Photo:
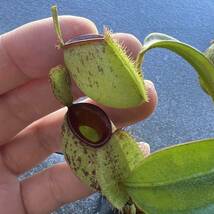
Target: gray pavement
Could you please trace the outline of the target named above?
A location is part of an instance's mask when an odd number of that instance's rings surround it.
[[[76,1],[68,0],[55,1],[47,0],[39,0],[35,1],[27,0],[0,0],[0,33],[6,32],[25,23],[50,16],[50,8],[52,4],[57,3],[60,13],[87,17],[96,23],[99,30],[102,31],[103,25],[107,25],[115,32],[125,32],[132,33],[142,41],[145,36],[152,32],[160,32],[168,34],[175,37],[180,40],[190,44],[201,50],[205,50],[208,46],[211,39],[214,39],[214,0],[158,0],[125,0],[127,1],[119,0],[115,1],[107,0],[80,0]],[[150,144],[153,151],[169,145],[186,142],[191,140],[205,138],[214,136],[214,111],[213,104],[210,98],[199,88],[196,74],[190,65],[179,57],[165,50],[156,49],[146,55],[143,67],[145,78],[150,79],[155,83],[159,98],[159,103],[156,111],[149,119],[129,127],[128,130],[139,140],[144,140]],[[80,201],[60,209],[53,213],[111,213],[111,208],[106,204],[105,200],[101,198],[99,194],[96,194],[83,201]],[[53,155],[44,163],[35,169],[33,171],[49,166],[55,162],[62,161],[62,157],[57,155]]]

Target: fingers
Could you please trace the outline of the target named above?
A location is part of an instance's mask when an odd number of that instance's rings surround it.
[[[62,141],[61,136],[61,128],[64,118],[64,116],[67,110],[65,107],[35,122],[26,128],[21,132],[12,140],[7,144],[6,144],[1,148],[0,152],[3,160],[8,169],[14,173],[18,175],[30,169],[38,164],[47,158],[51,154],[56,151],[61,150],[60,146]]]
[[[54,99],[47,80],[35,80],[33,85],[32,82],[20,88],[20,91],[15,92],[17,89],[12,92],[15,96],[3,95],[6,97],[4,101],[0,103],[3,114],[1,116],[1,123],[5,125],[0,131],[0,138],[3,142],[1,143],[10,142],[8,145],[5,145],[2,151],[6,163],[11,170],[18,174],[34,166],[44,159],[53,152],[59,150],[60,138],[60,129],[65,111],[60,111],[50,115],[36,122],[25,129],[12,140],[7,140],[12,138],[21,130],[33,121],[50,112],[58,106],[57,102]],[[136,108],[121,110],[103,107],[111,119],[115,124],[118,127],[126,126],[145,118],[154,110],[157,100],[156,92],[152,84],[147,81],[146,84],[150,101]],[[134,37],[128,34],[116,34],[115,36],[120,42],[122,41],[128,48],[134,59],[141,48],[140,42]],[[87,100],[87,102],[92,102],[91,100]],[[16,101],[12,100],[16,97]],[[42,81],[38,83],[35,81]]]
[[[0,123],[5,125],[1,126],[0,133],[0,145],[5,143],[9,141],[9,139],[16,135],[20,131],[25,127],[36,119],[45,115],[55,110],[59,107],[59,103],[56,100],[52,94],[51,89],[48,84],[48,79],[42,79],[33,81],[6,94],[1,96],[0,101]]]
[[[3,94],[0,98],[0,123],[5,125],[0,129],[0,145],[6,142],[17,134],[21,130],[35,120],[55,110],[60,107],[59,103],[53,97],[48,80],[48,73],[50,68],[58,64],[63,63],[63,59],[62,52],[55,49],[56,39],[53,27],[52,21],[50,18],[27,24],[4,35],[0,36],[0,95]],[[85,18],[69,16],[65,16],[60,18],[63,33],[65,40],[67,40],[74,36],[85,34],[97,33],[97,29],[93,23]],[[74,97],[80,96],[81,94],[77,87],[73,87]],[[21,87],[16,88],[21,85]]]
[[[121,45],[127,47],[126,50],[127,55],[131,57],[132,59],[136,59],[138,54],[141,50],[142,49],[142,45],[141,43],[134,35],[126,33],[115,33],[113,36]]]
[[[30,178],[25,180],[21,182],[22,194],[24,203],[27,213],[36,214],[44,214],[49,213],[57,208],[62,205],[69,202],[75,201],[84,197],[88,196],[91,192],[86,185],[85,185],[76,177],[67,164],[63,163],[64,164],[58,164],[41,172],[41,173],[37,174]]]
[[[13,137],[21,130],[35,120],[55,110],[60,107],[59,103],[55,99],[50,88],[50,84],[46,78],[41,79],[32,81],[16,89],[7,93],[0,97],[0,123],[4,123],[4,127],[0,131],[0,144],[4,144],[10,140]],[[144,105],[144,110],[139,112],[139,107],[128,110],[127,118],[132,123],[136,122],[136,119],[140,113],[141,119],[143,119],[149,115],[153,110],[157,100],[157,96],[152,84],[147,82],[148,88],[149,90],[150,102]],[[142,48],[140,42],[133,36],[129,34],[118,33],[114,35],[117,40],[127,46],[127,50],[132,58],[136,58],[137,54],[140,50]],[[117,110],[101,106],[108,113],[112,115],[114,114],[113,118],[113,122],[120,123],[119,127],[128,125],[123,119],[123,124],[122,119],[119,113],[121,111],[123,116],[127,111],[125,110]],[[77,87],[74,86],[73,89],[74,96],[77,98],[82,95]],[[44,70],[49,68],[43,64],[44,68],[40,67],[36,68],[43,70],[43,74],[48,72]],[[39,28],[43,29],[44,22],[39,23],[42,27]],[[50,61],[46,63],[50,65]],[[89,100],[90,103],[94,101]]]
[[[56,50],[55,46],[56,42],[56,38],[53,26],[52,19],[48,17],[48,19],[41,20],[27,24],[10,32],[0,36],[0,83],[1,81],[0,90],[0,95],[23,84],[30,80],[45,77],[47,77],[49,70],[53,67],[59,64],[63,63],[63,58],[62,51]],[[64,39],[66,41],[72,37],[84,34],[88,34],[97,33],[96,26],[92,22],[87,19],[79,17],[69,16],[60,16],[60,21]]]
[[[1,126],[0,133],[0,145],[6,143],[20,131],[34,121],[60,108],[61,104],[56,99],[53,94],[50,85],[49,81],[46,77],[42,79],[34,80],[20,87],[5,94],[0,97],[0,124],[4,124],[4,126]],[[80,94],[76,87],[73,88],[74,98],[79,98]]]
[[[141,105],[133,108],[125,109],[118,109],[107,107],[99,104],[95,104],[97,103],[90,99],[87,99],[83,101],[85,102],[92,103],[97,105],[101,107],[110,117],[115,125],[116,124],[117,124],[117,128],[121,128],[133,124],[137,122],[145,119],[151,115],[157,105],[158,98],[157,95],[155,88],[152,82],[150,81],[145,80],[145,84],[147,91],[149,99],[149,102],[144,103]]]
[[[11,141],[2,148],[1,151],[4,161],[8,168],[16,174],[19,174],[31,168],[39,163],[44,160],[47,156],[56,151],[60,151],[61,137],[61,126],[63,122],[66,110],[67,109],[63,108],[35,122],[29,126],[20,133]],[[152,97],[150,100],[153,104],[146,103],[142,105],[136,109],[128,109],[127,111],[111,109],[107,109],[108,111],[108,115],[117,127],[121,127],[123,123],[124,124],[129,125],[134,121],[138,121],[147,116],[145,112],[149,113],[151,112],[150,108],[154,109],[155,102]],[[151,94],[155,94],[154,89],[151,89]],[[130,119],[130,121],[127,120]]]
[[[35,120],[44,116],[54,111],[60,107],[60,103],[54,97],[50,87],[47,79],[43,79],[39,80],[36,80],[17,89],[8,93],[0,98],[0,123],[5,125],[0,128],[0,145],[1,145],[9,141],[9,139],[16,135],[16,134]],[[120,109],[108,108],[100,105],[106,112],[108,114],[113,118],[113,122],[118,124],[118,127],[123,127],[136,122],[136,121],[144,119],[150,115],[153,111],[156,105],[157,100],[157,96],[153,84],[150,82],[146,81],[146,85],[148,90],[148,94],[150,98],[150,101],[141,106],[134,108],[126,109]],[[96,103],[88,98],[85,102]]]

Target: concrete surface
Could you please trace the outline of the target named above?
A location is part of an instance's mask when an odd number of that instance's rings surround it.
[[[42,0],[33,1],[31,0],[1,0],[0,15],[0,33],[4,33],[25,23],[50,16],[50,6],[57,2],[60,14],[68,14],[87,17],[96,23],[99,30],[102,31],[103,25],[107,25],[115,32],[126,32],[134,34],[142,41],[145,36],[152,32],[160,32],[168,34],[175,37],[180,40],[190,44],[201,50],[205,50],[209,44],[209,41],[214,38],[214,0],[158,0],[119,0],[115,1],[107,0],[64,0],[60,1]],[[213,120],[214,116],[213,104],[210,98],[205,95],[198,85],[197,77],[192,67],[179,57],[165,50],[156,49],[146,55],[143,67],[145,78],[150,79],[155,83],[159,98],[159,103],[156,112],[149,119],[127,128],[139,140],[144,140],[150,144],[153,151],[166,146],[191,140],[204,138],[213,137],[214,124]],[[70,205],[70,208],[64,207],[53,213],[111,213],[109,206],[102,200],[97,193],[86,200]],[[49,166],[54,162],[62,161],[62,157],[54,155],[38,169]]]

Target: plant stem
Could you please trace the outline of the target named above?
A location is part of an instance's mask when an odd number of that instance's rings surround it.
[[[52,16],[54,25],[54,27],[57,37],[57,42],[58,42],[57,46],[58,48],[62,48],[64,46],[64,42],[62,36],[61,28],[59,23],[58,16],[57,6],[55,5],[51,7]]]

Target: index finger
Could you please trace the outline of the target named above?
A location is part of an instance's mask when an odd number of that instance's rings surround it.
[[[51,17],[46,19],[37,21],[29,23],[14,30],[8,33],[4,34],[0,36],[0,95],[21,85],[33,79],[36,79],[44,77],[48,75],[48,71],[53,67],[63,62],[63,58],[62,51],[56,50],[55,46],[56,42],[56,38]],[[65,41],[70,39],[72,37],[84,34],[88,34],[97,33],[97,29],[94,23],[87,19],[81,17],[67,16],[61,16],[59,20],[62,28],[63,36]]]

